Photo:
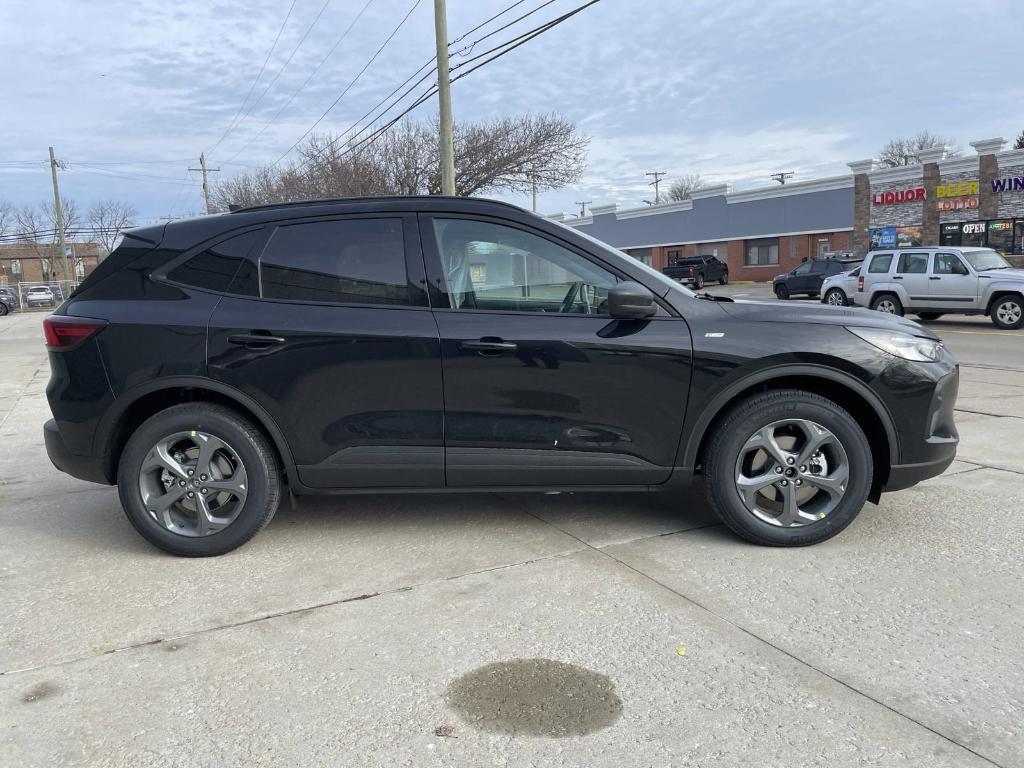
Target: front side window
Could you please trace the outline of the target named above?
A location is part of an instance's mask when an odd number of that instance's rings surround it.
[[[433,227],[451,302],[453,308],[506,311],[523,311],[570,314],[605,314],[608,291],[617,281],[615,276],[581,256],[543,237],[508,226],[473,220],[435,218]]]
[[[402,221],[397,218],[368,218],[312,222],[278,226],[260,258],[260,275],[263,297],[314,303],[349,303],[403,305],[422,304],[421,292],[409,288],[406,265]]]
[[[952,274],[968,274],[968,271],[955,254],[949,253],[937,253],[934,258],[933,273],[937,275]]]
[[[813,266],[813,262],[804,262],[793,270],[792,274],[797,275],[805,275],[810,273]]]
[[[892,262],[893,254],[889,253],[890,254],[877,254],[873,257],[868,269],[868,272],[872,274],[885,273],[889,272]]]
[[[778,239],[748,240],[745,261],[745,265],[752,266],[773,265],[779,263],[778,246]]]
[[[169,280],[192,287],[221,293],[228,292],[229,287],[233,288],[232,292],[255,296],[257,291],[254,285],[250,287],[250,292],[246,294],[232,286],[232,281],[247,257],[257,238],[258,231],[251,231],[230,238],[207,248],[171,270],[166,276]]]
[[[927,270],[929,256],[925,253],[901,253],[897,267],[897,272],[901,274],[925,274]]]

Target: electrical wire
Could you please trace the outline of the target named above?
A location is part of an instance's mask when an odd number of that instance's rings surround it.
[[[451,55],[463,55],[466,53],[471,52],[478,43],[512,26],[556,1],[557,0],[547,0],[547,1],[529,11],[521,16],[486,34],[459,50]],[[512,9],[508,8],[506,11]]]
[[[262,76],[271,57],[278,43],[296,4],[297,0],[292,0],[290,6],[273,42],[257,75],[251,84],[243,100],[231,121],[219,139],[210,147],[203,151],[210,152],[221,144],[237,124],[240,116],[256,86]]]

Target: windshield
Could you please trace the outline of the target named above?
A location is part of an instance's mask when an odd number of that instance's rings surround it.
[[[1010,268],[1010,264],[1001,256],[993,250],[989,249],[980,249],[969,251],[963,251],[963,256],[975,270],[980,272],[995,269],[1005,269]]]
[[[668,289],[680,292],[689,297],[695,297],[696,294],[665,275],[640,261],[596,238],[575,228],[569,227],[559,222],[554,222],[582,237],[596,246],[602,251],[616,255],[629,260],[635,265],[643,270],[657,283]]]

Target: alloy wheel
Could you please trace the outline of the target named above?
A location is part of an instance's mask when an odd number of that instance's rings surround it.
[[[845,306],[845,301],[842,293],[838,290],[831,290],[826,297],[826,303],[833,306]]]
[[[896,314],[896,307],[894,301],[888,298],[882,298],[875,306],[875,310],[885,313]]]
[[[248,488],[246,470],[237,452],[225,441],[213,435],[195,430],[176,433],[162,439],[151,448],[142,464],[139,476],[139,487],[145,509],[155,521],[173,533],[191,537],[208,536],[222,530],[234,522],[244,505]]]
[[[813,421],[793,418],[774,422],[760,429],[748,438],[741,449],[735,465],[735,483],[740,499],[748,511],[764,522],[781,527],[798,527],[818,522],[834,511],[844,497],[850,476],[850,466],[846,451],[839,439],[828,429]]]
[[[997,306],[995,313],[997,318],[1001,324],[1008,326],[1014,325],[1020,321],[1022,316],[1021,305],[1015,301],[1005,301]]]

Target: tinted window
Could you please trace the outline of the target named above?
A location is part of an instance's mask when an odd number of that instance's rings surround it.
[[[967,270],[956,255],[951,253],[937,253],[934,258],[933,271],[934,274],[967,274]]]
[[[897,271],[902,274],[923,274],[927,272],[928,258],[928,254],[924,253],[902,253],[899,259]]]
[[[812,272],[817,273],[826,273],[831,271],[831,264],[826,261],[814,261],[812,268]]]
[[[410,291],[407,275],[401,218],[382,219],[351,219],[280,226],[274,233],[260,260],[263,297],[310,302],[392,304],[421,304],[422,291]]]
[[[813,266],[813,262],[804,262],[792,271],[794,275],[804,275],[810,273]]]
[[[194,256],[168,273],[168,279],[193,287],[218,292],[227,292],[239,267],[246,262],[246,257],[257,239],[258,231],[250,231],[221,242]],[[249,295],[256,295],[255,285]]]
[[[617,282],[615,276],[581,256],[543,237],[515,228],[480,221],[453,219],[434,219],[434,229],[453,308],[586,314],[602,314],[606,312],[607,291]]]
[[[870,273],[887,273],[890,268],[893,256],[893,254],[876,254],[873,258],[869,266],[868,271]]]

